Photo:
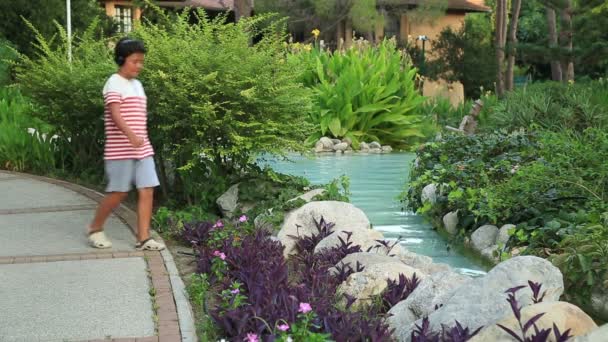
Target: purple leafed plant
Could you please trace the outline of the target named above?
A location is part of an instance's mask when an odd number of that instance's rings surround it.
[[[439,333],[433,332],[430,327],[430,322],[428,317],[424,317],[421,325],[416,324],[414,329],[411,334],[411,342],[440,342],[440,337]]]
[[[390,253],[394,247],[400,243],[402,238],[400,235],[396,240],[391,243],[391,241],[385,240],[374,240],[380,244],[374,246],[370,246],[367,250],[367,252],[371,252],[374,249],[378,249],[382,247],[384,247],[386,251],[386,255],[393,256],[395,255]]]
[[[419,285],[420,281],[417,277],[416,273],[414,273],[411,279],[402,274],[399,274],[399,279],[394,281],[395,280],[387,279],[387,286],[386,290],[382,294],[383,311],[387,312],[395,305],[401,301],[407,299],[409,296],[416,288]]]
[[[455,326],[449,328],[442,326],[442,342],[465,342],[473,337],[478,334],[482,327],[480,327],[476,330],[472,332],[467,328],[463,328],[461,324],[457,320]]]

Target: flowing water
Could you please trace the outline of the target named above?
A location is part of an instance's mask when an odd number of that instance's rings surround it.
[[[402,240],[401,244],[409,250],[416,253],[432,257],[435,262],[448,264],[462,273],[473,275],[482,274],[484,268],[474,261],[449,248],[445,240],[420,216],[410,211],[402,210],[403,206],[398,197],[403,190],[408,178],[410,167],[416,155],[409,153],[392,153],[388,154],[369,154],[321,155],[310,158],[294,155],[290,156],[290,161],[274,160],[267,160],[260,163],[269,165],[277,172],[305,177],[313,184],[327,183],[342,175],[347,175],[350,180],[351,203],[364,211],[369,218],[374,228],[383,232],[387,239],[395,239],[401,235]]]

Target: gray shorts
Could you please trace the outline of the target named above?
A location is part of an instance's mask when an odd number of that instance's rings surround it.
[[[106,175],[108,182],[105,192],[130,192],[134,183],[137,189],[156,187],[160,184],[157,176],[153,157],[148,157],[140,160],[135,159],[117,160],[105,160],[105,167]]]

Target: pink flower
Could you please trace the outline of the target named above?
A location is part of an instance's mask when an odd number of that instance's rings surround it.
[[[245,341],[250,342],[259,342],[258,336],[254,333],[248,333],[246,336]]]
[[[239,222],[246,222],[247,220],[248,219],[246,215],[242,215],[239,219]]]
[[[239,294],[240,292],[240,290],[239,289],[238,289],[231,290],[231,293],[234,294]]]
[[[220,256],[221,252],[217,250],[213,252],[213,256],[217,256],[216,257]]]
[[[220,228],[224,226],[222,221],[220,220],[218,220],[213,226],[213,228]]]
[[[213,256],[218,257],[223,260],[225,260],[226,256],[225,254],[217,250],[213,252]]]
[[[285,331],[289,330],[289,328],[290,328],[288,324],[281,324],[283,325],[279,325],[278,328],[279,330],[284,332]]]
[[[309,303],[300,303],[298,312],[305,313],[312,311],[312,309]]]

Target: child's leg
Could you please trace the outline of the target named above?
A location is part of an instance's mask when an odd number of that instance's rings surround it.
[[[97,209],[96,214],[92,222],[89,227],[89,233],[103,230],[103,226],[105,222],[113,210],[125,199],[128,194],[127,192],[112,192],[105,195],[103,200],[99,205]]]
[[[138,241],[144,241],[150,237],[150,228],[153,204],[153,200],[154,188],[142,188],[138,190]]]

